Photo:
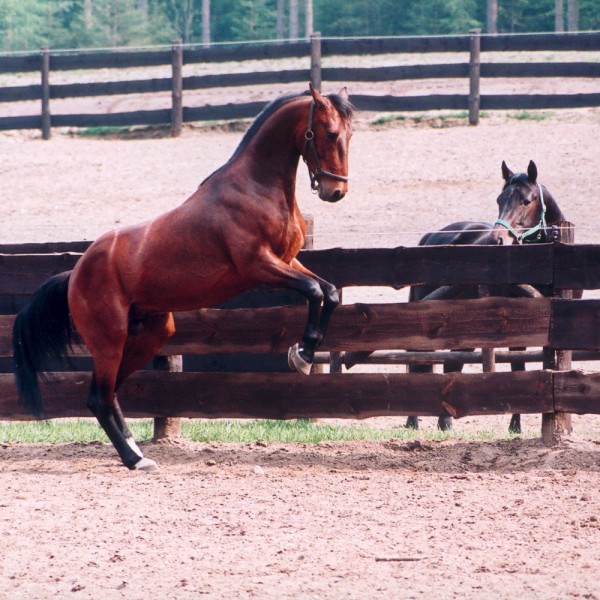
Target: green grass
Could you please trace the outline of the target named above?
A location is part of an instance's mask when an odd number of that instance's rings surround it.
[[[72,130],[71,134],[82,137],[95,137],[109,139],[140,139],[169,137],[171,133],[170,125],[159,125],[155,126],[97,126]]]
[[[518,120],[525,120],[542,121],[552,117],[554,113],[550,112],[539,112],[521,111],[517,113],[511,113],[507,115],[510,118]]]
[[[469,115],[467,110],[466,111],[455,112],[435,114],[414,114],[409,116],[402,114],[395,114],[393,113],[380,116],[370,123],[376,127],[380,127],[399,122],[405,122],[417,124],[430,122],[435,123],[440,120],[443,122],[453,120],[467,120]],[[487,118],[490,114],[482,110],[479,115],[480,118]]]
[[[182,436],[193,441],[204,442],[240,443],[261,441],[273,443],[297,443],[314,444],[324,441],[379,441],[393,439],[409,441],[415,439],[439,441],[453,438],[485,440],[512,437],[507,434],[500,436],[483,430],[471,435],[434,431],[415,431],[402,427],[378,428],[369,426],[367,421],[360,424],[351,423],[340,425],[332,425],[303,419],[287,421],[253,420],[184,420],[182,422]],[[108,444],[108,440],[94,419],[66,419],[35,422],[0,422],[0,443],[50,443],[50,444],[99,441]],[[151,440],[153,432],[153,423],[152,419],[140,420],[130,419],[129,424],[136,441]]]
[[[75,130],[75,135],[82,137],[92,137],[112,135],[126,133],[131,131],[133,127],[127,126],[94,126],[96,127],[91,127],[80,129]]]

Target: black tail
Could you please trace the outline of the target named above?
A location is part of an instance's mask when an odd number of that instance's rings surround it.
[[[29,304],[19,312],[16,318],[13,331],[13,350],[17,388],[24,406],[38,419],[44,418],[44,409],[37,375],[44,370],[44,366],[51,360],[64,361],[67,349],[71,346],[74,331],[71,323],[67,295],[71,271],[52,276],[35,292]]]

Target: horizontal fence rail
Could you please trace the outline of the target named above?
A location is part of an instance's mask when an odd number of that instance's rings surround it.
[[[318,417],[358,418],[419,414],[429,416],[448,414],[455,417],[508,413],[600,413],[600,375],[551,367],[523,372],[445,373],[359,373],[334,371],[334,356],[348,357],[348,368],[356,356],[372,356],[363,362],[376,363],[385,355],[388,364],[413,362],[455,360],[475,347],[544,347],[527,353],[505,354],[503,361],[532,359],[547,364],[549,353],[577,350],[584,359],[600,359],[600,300],[572,300],[555,297],[484,297],[473,300],[441,300],[410,303],[341,305],[334,315],[317,362],[330,364],[330,372],[306,376],[289,372],[285,359],[287,348],[299,339],[306,319],[306,307],[273,295],[265,300],[266,289],[256,289],[234,300],[229,306],[175,314],[177,332],[161,352],[184,357],[181,372],[143,370],[128,379],[119,393],[124,410],[133,417],[220,417],[284,419]],[[338,287],[382,285],[397,287],[421,283],[440,285],[516,285],[524,282],[580,289],[600,289],[600,246],[553,243],[524,246],[492,246],[311,250],[302,251],[301,260],[320,275],[334,281]],[[29,420],[18,400],[11,368],[12,355],[11,337],[15,314],[47,276],[72,268],[89,242],[0,245],[0,366],[0,419]],[[49,417],[89,416],[85,404],[91,366],[85,346],[75,346],[73,360],[82,371],[73,372],[71,367],[51,366],[49,380],[42,385]],[[187,369],[188,358],[238,356],[236,368],[206,367]],[[284,365],[259,373],[252,355],[279,357]]]
[[[144,51],[128,50],[96,52],[55,52],[45,49],[41,53],[18,56],[0,56],[0,73],[41,71],[41,85],[4,86],[0,90],[0,102],[41,101],[42,115],[0,117],[0,130],[42,128],[44,137],[49,137],[49,127],[68,127],[155,125],[177,124],[175,134],[182,122],[252,118],[264,107],[265,102],[256,102],[209,106],[184,106],[177,102],[169,109],[102,114],[50,114],[50,101],[58,99],[166,92],[178,89],[185,91],[204,89],[291,83],[305,84],[309,80],[319,87],[322,82],[377,82],[413,79],[463,78],[469,81],[470,94],[436,94],[404,97],[354,94],[351,98],[358,109],[373,111],[468,110],[471,124],[478,123],[479,110],[570,108],[600,106],[600,93],[588,93],[525,95],[515,94],[479,95],[479,78],[599,77],[600,69],[598,62],[498,63],[481,63],[481,53],[515,51],[600,51],[600,32],[554,34],[482,35],[475,29],[469,35],[457,36],[390,38],[322,39],[316,33],[309,42],[220,45],[201,48],[176,44],[171,48]],[[321,61],[336,56],[433,53],[464,53],[466,62],[457,64],[407,65],[366,68],[322,67]],[[51,84],[50,73],[56,71],[152,67],[172,65],[172,77],[107,82]],[[222,74],[182,77],[182,66],[197,63],[219,63],[311,57],[311,68],[302,69]]]

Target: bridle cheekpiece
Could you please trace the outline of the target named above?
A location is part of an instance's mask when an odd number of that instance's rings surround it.
[[[304,135],[304,144],[302,154],[303,159],[308,169],[311,185],[311,189],[316,191],[318,188],[318,178],[324,176],[334,180],[347,182],[349,179],[348,177],[332,173],[322,169],[314,140],[315,136],[312,128],[315,105],[314,99],[310,105],[307,129]],[[308,164],[306,156],[309,148],[311,149],[316,167],[315,171],[313,172]]]

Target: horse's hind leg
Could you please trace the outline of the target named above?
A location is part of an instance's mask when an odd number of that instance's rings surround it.
[[[88,408],[95,416],[119,455],[122,461],[128,468],[133,469],[140,463],[141,468],[146,467],[145,459],[130,445],[122,431],[123,421],[111,384],[105,382],[111,379],[104,376],[104,370],[102,366],[100,369],[94,371],[90,392],[87,403]]]
[[[90,311],[85,303],[79,304],[76,300],[71,303],[72,311],[78,331],[82,336],[92,355],[94,363],[94,371],[87,406],[94,415],[119,455],[124,465],[131,469],[156,470],[156,463],[143,457],[133,439],[123,417],[116,395],[117,386],[133,371],[150,358],[159,344],[155,336],[137,338],[128,325],[128,308],[123,304],[119,304],[117,294],[112,296],[113,304],[100,306],[106,310]],[[136,354],[143,340],[148,341],[148,348]],[[165,326],[165,321],[169,317],[163,317],[163,331]]]
[[[409,365],[408,373],[433,373],[433,365]],[[407,417],[405,428],[410,429],[419,430],[419,417],[415,415],[412,415]]]
[[[522,434],[521,421],[521,414],[513,414],[510,421],[509,426],[509,433],[518,434]],[[526,366],[524,362],[512,362],[511,365],[511,369],[513,372],[526,371]],[[527,349],[519,347],[520,348],[509,348],[515,351],[521,350],[523,351]]]
[[[124,347],[115,387],[114,406],[114,416],[115,422],[129,446],[142,460],[135,463],[134,468],[152,471],[156,470],[157,466],[155,462],[143,457],[142,453],[135,441],[122,413],[116,394],[122,382],[130,375],[142,367],[158,353],[168,338],[173,334],[175,330],[173,317],[171,313],[157,314],[139,315],[129,321],[128,336]]]

